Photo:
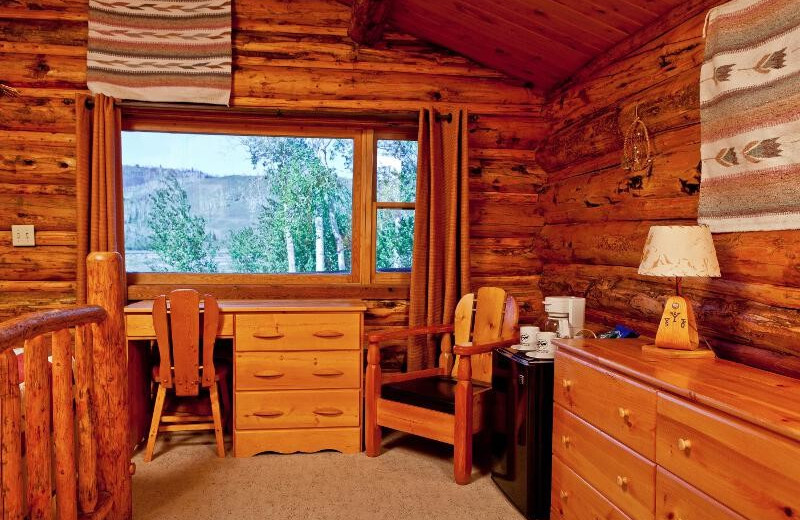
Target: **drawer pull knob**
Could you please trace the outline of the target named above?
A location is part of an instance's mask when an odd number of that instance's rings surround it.
[[[561,440],[565,447],[568,447],[571,441],[570,437],[566,435],[562,435]]]
[[[691,448],[691,442],[689,439],[679,438],[677,444],[680,451],[685,453],[687,454],[690,452]]]
[[[624,490],[627,490],[628,484],[628,478],[623,476],[617,476],[616,480],[619,487]]]
[[[328,407],[324,408],[318,408],[312,411],[316,415],[328,417],[334,417],[342,415],[344,412],[336,408]]]
[[[568,379],[563,379],[562,382],[562,387],[567,391],[571,389],[572,385],[572,381]]]
[[[560,491],[559,495],[562,501],[566,501],[569,496],[569,494],[567,491],[561,490]]]
[[[334,330],[324,330],[318,331],[313,333],[313,336],[320,338],[326,338],[330,339],[337,338],[344,336],[344,333]]]
[[[345,373],[341,371],[336,369],[319,369],[312,372],[313,376],[324,377],[333,377],[340,376]]]
[[[630,424],[630,418],[631,414],[630,410],[622,407],[619,407],[618,412],[620,417],[626,424]]]
[[[274,370],[264,370],[254,374],[255,377],[260,378],[264,378],[269,379],[283,377],[284,373]]]
[[[279,410],[266,410],[264,411],[256,411],[252,414],[257,417],[269,418],[273,418],[281,416],[285,413]]]
[[[265,339],[279,339],[284,337],[284,334],[277,331],[271,332],[261,331],[257,331],[253,333],[254,338]]]

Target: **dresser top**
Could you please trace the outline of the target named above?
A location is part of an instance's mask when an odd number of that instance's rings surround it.
[[[218,304],[222,313],[269,312],[359,312],[367,310],[364,302],[360,300],[218,300]],[[128,305],[124,308],[125,314],[148,314],[152,312],[153,300],[143,300]]]
[[[686,399],[726,413],[775,432],[800,441],[800,381],[736,363],[718,359],[666,359],[650,360],[643,358],[641,346],[650,342],[640,339],[557,339],[556,343],[559,350],[618,372],[662,390],[678,395]]]

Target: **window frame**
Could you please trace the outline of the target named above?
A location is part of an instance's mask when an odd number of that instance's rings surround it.
[[[327,118],[316,114],[285,116],[278,111],[272,115],[255,111],[213,110],[188,110],[184,108],[149,106],[123,107],[121,131],[129,131],[226,135],[246,135],[296,137],[348,138],[353,140],[353,178],[351,268],[349,273],[192,273],[170,272],[126,272],[128,285],[268,285],[310,286],[333,285],[409,285],[410,273],[380,273],[376,271],[376,226],[377,136],[403,136],[389,138],[417,139],[417,125],[416,114],[398,118],[398,122],[343,116]],[[124,190],[120,178],[119,189]]]

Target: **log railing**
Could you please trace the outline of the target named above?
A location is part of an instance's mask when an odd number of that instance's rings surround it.
[[[122,262],[119,253],[91,253],[87,259],[88,305],[26,314],[0,324],[0,519],[50,519],[54,516],[60,520],[131,518],[130,463],[128,445],[128,396],[123,314]],[[24,346],[24,414],[18,378],[18,367],[13,348]],[[48,363],[48,351],[52,356],[52,363]]]

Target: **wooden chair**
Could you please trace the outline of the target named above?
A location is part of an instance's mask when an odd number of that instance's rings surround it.
[[[198,292],[192,289],[176,289],[165,295],[159,296],[154,300],[152,314],[160,358],[160,364],[154,368],[154,380],[159,383],[144,460],[148,463],[152,458],[158,431],[214,430],[218,457],[225,457],[222,420],[217,383],[225,384],[226,369],[214,367],[214,347],[219,321],[219,309],[216,299],[210,295],[203,295],[202,345],[201,349],[200,312],[201,300]],[[177,397],[190,396],[199,396],[201,388],[208,389],[211,411],[211,415],[196,415],[188,414],[162,415],[167,391],[172,389]]]
[[[518,307],[514,298],[499,288],[486,287],[478,290],[477,297],[471,293],[462,297],[455,309],[454,324],[415,327],[404,330],[369,335],[368,360],[365,393],[365,428],[366,454],[371,457],[379,456],[381,447],[381,425],[454,445],[454,477],[458,484],[470,483],[472,468],[472,436],[483,429],[485,424],[484,414],[486,399],[491,383],[491,350],[518,344]],[[449,338],[444,338],[438,367],[406,373],[382,375],[380,365],[380,349],[383,342],[421,335],[452,334],[456,345],[451,348]]]

